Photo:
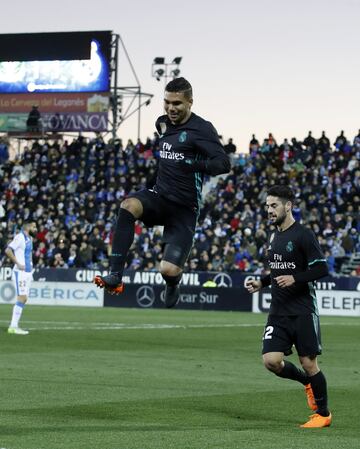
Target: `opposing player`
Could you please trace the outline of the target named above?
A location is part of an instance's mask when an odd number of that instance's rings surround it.
[[[165,88],[164,105],[166,115],[159,117],[155,124],[160,137],[160,158],[157,177],[153,188],[140,191],[131,195],[122,202],[115,229],[110,260],[111,272],[106,276],[96,276],[94,280],[95,284],[106,289],[111,293],[120,294],[123,290],[122,276],[127,255],[134,238],[134,223],[139,218],[146,226],[163,225],[163,256],[160,265],[160,271],[166,283],[164,299],[167,308],[175,306],[179,298],[179,285],[184,265],[190,252],[201,203],[201,194],[204,175],[216,175],[230,172],[230,162],[219,140],[217,132],[211,123],[191,112],[193,101],[192,87],[186,79],[178,78],[169,82]]]
[[[294,194],[288,186],[273,186],[268,190],[266,202],[266,206],[270,222],[276,226],[276,230],[270,237],[268,252],[270,275],[264,277],[259,280],[248,280],[246,287],[250,293],[258,292],[261,288],[271,285],[271,306],[263,337],[263,360],[266,368],[278,376],[298,381],[304,385],[309,407],[315,412],[306,423],[300,426],[306,428],[315,428],[331,426],[332,417],[328,407],[328,399],[326,378],[318,366],[317,357],[321,352],[320,326],[315,291],[312,282],[328,274],[327,264],[316,237],[311,231],[294,220],[292,213],[292,207],[294,203]],[[303,371],[288,361],[283,357],[291,354],[293,345],[295,345]]]
[[[13,308],[11,321],[8,331],[9,334],[26,335],[30,332],[19,327],[19,322],[28,297],[30,285],[32,280],[32,272],[33,268],[32,257],[32,252],[33,246],[32,237],[37,233],[36,222],[30,222],[24,224],[22,229],[9,244],[5,251],[6,254],[14,264],[12,278],[15,284],[17,296],[17,300]]]

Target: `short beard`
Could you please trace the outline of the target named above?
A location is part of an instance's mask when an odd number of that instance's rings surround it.
[[[279,227],[280,226],[283,224],[286,218],[286,214],[284,211],[284,214],[278,217],[273,223],[274,225]]]

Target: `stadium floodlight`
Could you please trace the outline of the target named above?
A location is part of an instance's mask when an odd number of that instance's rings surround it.
[[[154,61],[153,63],[157,65],[161,65],[165,63],[165,58],[163,57],[156,57],[155,56]]]
[[[160,81],[161,77],[164,75],[165,71],[163,69],[159,69],[155,71],[157,81]]]
[[[182,60],[182,57],[174,57],[171,63],[166,63],[165,58],[161,57],[155,57],[153,61],[152,68],[152,76],[156,78],[157,81],[161,81],[159,80],[164,77],[165,87],[167,83],[169,78],[173,79],[178,77],[180,73],[179,66]]]
[[[173,70],[172,70],[171,74],[173,77],[174,78],[178,77],[180,73],[180,70],[179,69],[175,69]]]

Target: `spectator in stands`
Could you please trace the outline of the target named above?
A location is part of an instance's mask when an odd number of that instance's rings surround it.
[[[93,258],[93,253],[92,246],[88,245],[86,241],[82,241],[80,247],[77,258],[75,264],[78,267],[82,267],[91,268],[91,266]]]
[[[29,113],[26,124],[27,126],[27,131],[30,132],[39,132],[41,129],[41,115],[37,105],[33,105],[31,110]]]
[[[256,155],[260,146],[259,143],[259,142],[256,138],[255,134],[253,134],[249,144],[249,151],[251,156]]]
[[[310,131],[309,130],[308,135],[303,141],[304,145],[312,150],[314,150],[316,146],[316,141],[314,137],[312,136],[312,132]]]
[[[344,136],[344,132],[343,129],[340,133],[340,135],[336,137],[336,139],[334,143],[334,145],[340,152],[344,148],[347,141],[346,137]]]
[[[236,148],[237,149],[235,144],[233,143],[233,139],[231,138],[229,138],[228,142],[225,146],[224,144],[224,149],[227,154],[230,155],[232,154],[233,156],[236,152]]]
[[[5,139],[1,138],[0,139],[0,166],[7,162],[9,160],[9,156],[8,145]]]
[[[330,147],[330,141],[327,137],[325,133],[325,131],[323,131],[321,136],[319,140],[318,146],[322,153],[329,151]]]

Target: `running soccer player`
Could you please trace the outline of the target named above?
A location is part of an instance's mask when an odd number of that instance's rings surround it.
[[[288,186],[273,186],[267,191],[266,207],[270,222],[276,226],[276,230],[270,237],[268,251],[270,274],[258,280],[249,280],[246,285],[249,292],[253,293],[271,284],[271,306],[263,337],[263,361],[266,368],[278,376],[298,381],[304,385],[309,407],[314,411],[309,421],[300,426],[306,428],[317,428],[331,426],[332,416],[328,408],[327,381],[317,362],[317,355],[321,354],[320,324],[313,281],[329,274],[327,264],[316,237],[311,231],[294,220],[292,213],[294,194]],[[297,351],[303,371],[283,357],[291,354],[293,344]]]
[[[111,273],[106,276],[95,276],[94,283],[114,294],[121,294],[124,288],[122,276],[127,255],[134,238],[134,223],[139,218],[146,226],[163,225],[163,256],[160,265],[160,271],[166,283],[164,299],[166,307],[170,308],[177,304],[179,297],[179,285],[182,275],[183,267],[188,257],[192,245],[195,228],[200,208],[203,179],[205,174],[214,175],[230,172],[230,162],[220,142],[216,131],[212,124],[191,111],[193,100],[192,87],[186,79],[178,78],[169,82],[165,88],[164,105],[166,114],[157,119],[156,128],[160,136],[160,157],[157,177],[153,188],[142,190],[129,196],[121,204],[115,229],[110,259]]]
[[[37,230],[35,222],[24,223],[22,230],[14,238],[6,248],[5,253],[14,264],[12,276],[13,281],[14,281],[17,294],[17,300],[13,308],[11,322],[8,330],[8,334],[26,335],[30,332],[24,330],[19,327],[19,322],[28,297],[30,285],[32,281],[32,271],[33,267],[32,258],[32,251],[33,247],[32,236],[36,235]]]

